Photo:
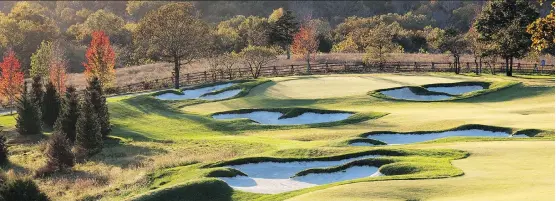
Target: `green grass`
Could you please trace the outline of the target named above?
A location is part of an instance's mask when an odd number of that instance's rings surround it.
[[[507,187],[524,188],[539,195],[544,194],[527,187],[536,187],[548,192],[545,187],[554,185],[545,180],[554,152],[548,152],[542,147],[554,140],[554,78],[526,78],[484,75],[472,76],[435,73],[414,75],[402,74],[297,76],[243,82],[234,86],[243,86],[248,90],[239,98],[208,102],[178,101],[161,101],[149,95],[114,97],[107,99],[113,127],[112,139],[106,142],[103,151],[84,164],[79,164],[70,172],[60,174],[48,179],[35,179],[42,189],[55,200],[166,200],[174,197],[178,199],[225,200],[273,200],[296,199],[323,200],[336,198],[346,200],[416,199],[420,200],[448,198],[471,195],[477,200],[508,194]],[[224,165],[263,161],[332,160],[370,153],[384,154],[380,160],[387,160],[393,163],[381,164],[381,171],[388,172],[389,176],[358,179],[273,195],[265,195],[236,191],[214,177],[241,175],[239,171],[224,167]],[[360,134],[376,131],[406,132],[446,130],[469,124],[489,125],[493,128],[543,137],[521,138],[490,138],[452,137],[421,143],[396,146],[357,147],[346,145],[353,140],[363,140]],[[242,108],[304,108],[312,110],[353,112],[352,120],[318,125],[282,126],[258,125],[246,120],[214,120],[210,114],[237,110]],[[368,91],[401,86],[420,86],[430,84],[452,82],[479,82],[492,83],[489,89],[498,90],[458,100],[434,102],[393,101],[366,95]],[[30,174],[45,163],[43,138],[34,141],[10,139],[10,165],[6,168],[22,174]],[[11,129],[15,126],[14,116],[0,116],[0,124]],[[284,112],[288,116],[296,116],[304,110],[295,109]],[[477,186],[483,181],[488,182],[488,194]],[[342,170],[345,166],[312,171]],[[532,178],[513,176],[533,174]],[[532,181],[541,179],[545,183],[539,184]],[[489,172],[483,174],[477,167]],[[490,170],[495,167],[501,171]]]

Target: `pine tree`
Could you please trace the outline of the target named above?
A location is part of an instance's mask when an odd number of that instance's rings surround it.
[[[99,123],[101,127],[101,133],[104,139],[111,132],[110,121],[108,110],[106,103],[106,99],[103,94],[103,91],[101,82],[98,78],[94,77],[89,81],[89,85],[86,89],[85,94],[85,99],[88,99],[92,103],[94,110],[97,114]]]
[[[40,113],[37,107],[34,105],[26,88],[27,84],[25,83],[23,88],[23,92],[21,96],[17,100],[16,107],[18,115],[16,118],[16,127],[19,134],[23,135],[27,135],[42,134],[41,122]]]
[[[0,200],[11,201],[46,201],[50,200],[46,194],[40,191],[39,187],[29,178],[17,178],[15,179],[7,179],[7,181],[3,183],[0,183]]]
[[[80,115],[77,121],[76,128],[76,139],[75,144],[76,152],[76,157],[80,160],[93,155],[101,151],[102,145],[102,139],[100,123],[98,121],[98,116],[94,109],[93,105],[89,99],[85,98],[80,108]]]
[[[76,136],[76,126],[77,120],[79,116],[79,98],[77,93],[75,87],[72,86],[68,87],[63,100],[62,103],[59,116],[56,122],[55,129],[65,134],[66,138],[68,139],[70,143],[74,143]]]
[[[53,82],[49,82],[46,86],[46,91],[44,95],[42,110],[43,108],[42,115],[42,120],[45,126],[49,128],[53,128],[54,124],[56,121],[60,112],[60,99],[55,87],[52,83]]]
[[[47,158],[47,162],[46,167],[53,171],[60,171],[69,168],[73,167],[75,163],[74,160],[74,156],[71,151],[71,147],[63,132],[59,130],[56,130],[49,140],[47,146],[45,154]]]
[[[275,22],[271,23],[270,31],[269,36],[271,44],[278,44],[287,51],[287,59],[290,59],[290,50],[289,46],[293,43],[294,35],[299,29],[299,24],[296,20],[292,12],[288,10],[284,14],[282,10],[282,14]]]
[[[41,77],[39,76],[35,76],[34,78],[33,76],[33,81],[31,85],[31,100],[39,110],[40,113],[42,111],[44,91],[42,82],[43,82]]]
[[[4,136],[0,135],[0,166],[6,164],[7,164],[8,160],[8,152],[7,148],[6,139]],[[0,132],[1,134],[1,129]]]

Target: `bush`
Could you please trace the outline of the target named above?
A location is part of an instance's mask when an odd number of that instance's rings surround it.
[[[6,138],[4,136],[0,135],[0,166],[8,163],[8,151],[6,142]]]
[[[6,182],[2,185],[0,185],[0,200],[11,201],[48,201],[49,199],[38,187],[31,179],[26,178],[24,179],[11,179]]]
[[[46,92],[44,95],[42,109],[42,121],[46,127],[51,128],[53,128],[56,121],[60,112],[60,99],[55,87],[52,83],[53,82],[49,82],[46,86]]]
[[[171,187],[160,189],[155,190],[136,197],[129,200],[132,201],[156,201],[160,200],[169,201],[189,201],[200,200],[223,201],[227,201],[231,200],[232,192],[232,188],[228,186],[225,182],[217,179],[204,179],[200,180],[191,181],[176,185]]]
[[[64,134],[59,131],[55,131],[55,132],[48,141],[47,146],[45,153],[47,160],[46,168],[45,169],[53,171],[61,171],[73,167],[75,163],[74,160],[74,156],[71,150],[69,143]],[[45,174],[50,172],[46,171]]]
[[[16,119],[16,127],[19,134],[24,135],[29,135],[42,134],[41,121],[39,109],[34,105],[26,88],[27,84],[24,84],[23,91],[22,95],[17,99],[16,107],[18,115]]]
[[[68,139],[70,143],[74,143],[76,136],[76,126],[77,120],[79,116],[79,98],[77,93],[75,87],[71,86],[67,88],[65,97],[64,97],[61,109],[60,114],[56,122],[55,129],[65,134],[66,138]]]

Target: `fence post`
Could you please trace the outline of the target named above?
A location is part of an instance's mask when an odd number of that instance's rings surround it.
[[[348,73],[346,72],[348,72],[348,68],[347,64],[344,63],[344,72]]]
[[[418,67],[417,62],[414,62],[414,70],[417,71],[418,71]]]
[[[433,62],[431,62],[431,70],[434,71],[435,67],[435,63]]]
[[[204,71],[204,80],[206,83],[208,79],[207,78],[207,73],[208,72]]]
[[[538,68],[536,62],[534,65],[534,73],[537,73],[538,72]]]
[[[238,68],[239,79],[240,78],[242,77],[242,73],[241,68]]]
[[[277,70],[276,66],[273,66],[273,75],[276,76],[277,74]]]
[[[329,67],[328,62],[325,62],[325,74],[327,74],[329,70]]]
[[[189,86],[190,82],[190,75],[188,72],[186,75],[186,82]]]
[[[290,75],[294,75],[294,65],[291,65],[290,71]]]
[[[520,71],[521,70],[521,66],[520,63],[517,63],[517,70]]]
[[[470,72],[470,67],[469,62],[466,62],[467,73],[468,72]]]
[[[222,69],[219,69],[221,77],[221,80],[224,80],[224,74]]]

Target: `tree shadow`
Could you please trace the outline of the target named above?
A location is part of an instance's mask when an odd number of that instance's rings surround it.
[[[90,158],[90,161],[116,166],[123,168],[133,168],[146,166],[146,163],[150,163],[148,157],[149,156],[168,153],[165,149],[157,148],[145,147],[127,144],[110,144],[105,146],[101,152],[97,154]]]
[[[554,87],[540,86],[526,86],[520,82],[519,84],[505,88],[499,90],[481,95],[460,100],[455,100],[454,102],[476,103],[479,102],[499,102],[510,101],[523,98],[528,98],[546,94],[554,93]]]

